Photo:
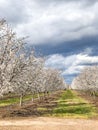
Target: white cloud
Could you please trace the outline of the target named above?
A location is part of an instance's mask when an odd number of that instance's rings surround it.
[[[54,54],[48,57],[46,61],[46,66],[48,67],[52,67],[63,70],[62,73],[64,75],[72,75],[80,73],[81,70],[86,66],[90,64],[98,64],[98,56],[92,56],[88,55],[92,52],[86,51],[90,53],[88,54],[87,55],[85,51],[88,50],[90,50],[89,48],[85,50],[83,51],[85,52],[81,53],[72,55],[66,57],[60,54]]]
[[[69,41],[79,39],[85,36],[89,36],[96,35],[98,34],[98,23],[97,25],[98,19],[98,10],[97,12],[98,5],[98,1],[94,0],[67,0],[40,0],[21,0],[23,1],[15,0],[0,0],[0,16],[5,18],[16,28],[14,28],[17,32],[20,35],[25,36],[23,35],[31,37],[28,40],[33,44],[49,44],[47,43],[55,44],[60,43],[65,41]]]

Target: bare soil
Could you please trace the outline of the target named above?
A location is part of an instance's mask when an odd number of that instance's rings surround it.
[[[79,96],[89,101],[90,103],[95,105],[95,107],[98,107],[98,96],[93,97],[95,96],[90,96],[89,94],[81,92],[78,92],[78,96]]]
[[[76,119],[68,119],[52,118],[43,117],[40,117],[36,118],[32,118],[16,120],[1,120],[0,123],[0,130],[98,130],[98,121],[96,120],[92,120]]]
[[[19,106],[19,104],[10,105],[8,106],[0,107],[0,119],[7,119],[5,118],[9,119],[14,118],[14,119],[24,117],[38,117],[43,116],[47,114],[51,114],[52,109],[56,106],[57,106],[56,98],[57,99],[60,97],[61,93],[62,92],[57,92],[53,94],[48,97],[44,97],[46,98],[40,100],[40,102],[37,98],[33,103],[32,101],[28,101],[24,103],[22,107]],[[47,109],[43,112],[44,111],[39,111],[36,109],[41,107],[45,108]]]

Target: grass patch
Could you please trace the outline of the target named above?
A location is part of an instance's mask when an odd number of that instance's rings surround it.
[[[19,102],[19,98],[7,98],[9,99],[1,100],[0,101],[0,106],[6,106],[17,103]]]
[[[64,117],[70,117],[81,118],[79,117],[83,118],[87,118],[97,115],[96,110],[96,108],[92,105],[90,104],[85,100],[77,96],[77,93],[73,91],[69,90],[68,90],[64,92],[58,100],[58,102],[57,107],[53,109],[53,114],[52,114],[53,116]]]
[[[47,108],[42,107],[38,107],[37,110],[38,111],[47,111]]]
[[[0,107],[5,106],[11,105],[14,104],[19,103],[20,99],[20,97],[16,96],[18,97],[12,97],[5,99],[0,100]],[[27,101],[32,99],[32,95],[27,95],[23,97],[23,102]],[[38,95],[34,95],[34,98],[38,97],[36,96]]]
[[[62,93],[64,94],[62,94],[60,99],[63,100],[68,99],[72,99],[76,97],[76,94],[71,91],[72,90],[68,90],[66,91]]]

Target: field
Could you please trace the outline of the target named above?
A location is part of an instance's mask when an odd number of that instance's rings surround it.
[[[61,130],[93,130],[91,129],[97,130],[98,128],[98,107],[96,103],[92,100],[86,96],[75,91],[70,90],[66,90],[64,91],[60,91],[53,93],[49,93],[51,94],[47,97],[43,98],[43,94],[40,94],[41,98],[41,100],[39,100],[37,99],[37,95],[34,96],[35,98],[34,102],[31,101],[32,97],[32,95],[25,96],[23,100],[24,102],[22,107],[19,106],[19,97],[11,95],[7,95],[1,100],[0,101],[0,130],[33,130],[31,129],[36,130]]]
[[[65,91],[59,91],[55,93],[52,94],[50,93],[49,97],[44,98],[46,99],[41,99],[41,101],[40,102],[37,98],[37,95],[35,95],[35,99],[34,102],[31,101],[32,97],[32,95],[27,95],[29,96],[24,97],[24,102],[22,107],[19,106],[19,98],[16,96],[11,95],[7,96],[4,97],[0,102],[0,130],[33,130],[31,129],[36,130],[61,130],[93,130],[91,129],[97,130],[98,128],[98,109],[97,104],[94,103],[91,99],[86,96],[82,95],[75,91],[67,90]],[[43,95],[44,94],[39,95],[42,97]]]
[[[25,96],[23,101],[24,101],[23,105],[21,108],[19,105],[19,98],[14,96],[6,97],[4,99],[0,100],[0,117],[3,118],[15,118],[32,117],[38,117],[42,116],[47,117],[55,117],[72,118],[81,118],[85,119],[92,118],[97,118],[98,114],[98,110],[96,106],[89,101],[82,97],[76,92],[74,91],[69,90],[65,91],[60,91],[52,94],[51,93],[49,97],[45,97],[45,99],[41,99],[40,102],[37,98],[37,95],[35,95],[35,101],[33,102],[31,101],[32,97],[32,95]],[[43,96],[42,94],[39,96]]]

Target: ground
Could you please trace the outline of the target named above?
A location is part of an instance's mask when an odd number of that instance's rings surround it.
[[[98,122],[97,120],[93,120],[77,119],[67,119],[55,118],[40,117],[36,118],[30,118],[26,119],[14,120],[1,120],[0,123],[0,130],[98,130]]]
[[[13,96],[11,99],[7,98],[1,100],[2,103],[0,107],[0,130],[98,130],[98,103],[97,105],[98,98],[96,99],[96,103],[91,99],[86,96],[82,94],[82,96],[79,92],[68,90],[67,91],[59,92],[52,94],[48,97],[47,96],[44,100],[38,101],[40,100],[35,100],[35,102],[29,101],[25,102],[23,106],[21,107],[20,108],[18,104],[11,105],[7,105],[12,102],[12,100]],[[15,96],[14,98],[15,102],[16,102]],[[4,106],[7,102],[8,104]]]
[[[12,103],[12,99],[16,100],[15,97],[13,97],[1,100],[2,104],[0,104],[0,118],[2,119],[7,118],[11,119],[10,118],[32,117],[39,117],[43,116],[47,117],[63,117],[70,118],[68,117],[75,118],[89,118],[89,119],[93,118],[97,118],[98,116],[98,110],[96,106],[83,98],[82,99],[80,95],[77,94],[80,94],[74,91],[68,90],[66,91],[59,91],[55,93],[51,94],[43,99],[44,100],[35,100],[33,103],[30,98],[30,101],[25,101],[25,104],[21,107],[20,108],[19,104],[10,105],[6,105],[6,103]],[[3,103],[4,106],[2,106]]]

